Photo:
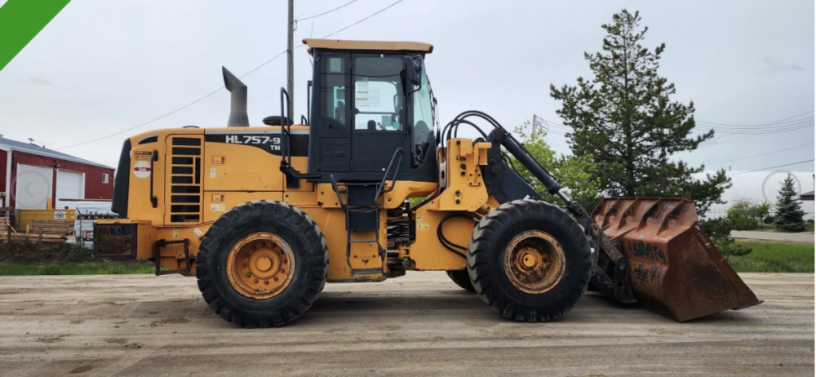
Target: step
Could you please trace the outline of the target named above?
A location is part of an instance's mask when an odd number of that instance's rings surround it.
[[[348,241],[350,242],[348,243],[378,243],[378,240],[376,239],[353,239]]]

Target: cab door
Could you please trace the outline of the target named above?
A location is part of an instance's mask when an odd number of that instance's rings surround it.
[[[310,152],[319,154],[316,166],[311,166],[315,163],[310,158],[310,172],[327,172],[346,172],[350,171],[351,151],[351,132],[352,125],[350,96],[351,54],[347,53],[332,52],[322,54],[318,60],[319,68],[319,85],[316,102],[319,108],[311,125],[312,129],[312,148]]]

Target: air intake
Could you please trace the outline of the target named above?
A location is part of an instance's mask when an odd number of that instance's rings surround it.
[[[224,67],[222,65],[223,76],[226,89],[231,92],[231,97],[230,112],[227,127],[248,127],[249,125],[247,110],[247,86]]]

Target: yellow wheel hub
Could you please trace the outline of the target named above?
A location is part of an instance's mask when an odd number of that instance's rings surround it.
[[[563,249],[558,241],[549,234],[538,230],[529,230],[521,233],[514,237],[505,249],[504,256],[505,271],[512,284],[526,293],[539,294],[549,291],[559,283],[564,274],[566,261]]]
[[[245,237],[236,243],[230,251],[227,257],[227,276],[233,288],[239,293],[247,297],[257,299],[264,299],[276,296],[288,286],[293,276],[295,267],[295,258],[291,248],[287,242],[278,236],[270,233],[254,233]]]

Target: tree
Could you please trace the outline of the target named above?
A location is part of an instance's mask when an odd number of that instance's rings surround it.
[[[691,133],[695,126],[693,101],[686,105],[669,99],[676,93],[675,86],[657,73],[665,44],[661,44],[652,51],[642,46],[648,27],[639,28],[640,19],[639,12],[631,13],[624,9],[613,16],[613,23],[601,25],[607,34],[603,41],[602,51],[594,54],[585,53],[584,57],[594,75],[593,80],[577,79],[577,86],[550,87],[552,97],[563,104],[557,112],[572,130],[566,135],[574,156],[592,155],[596,168],[592,176],[599,178],[604,194],[614,196],[681,196],[694,200],[700,214],[704,214],[713,203],[724,204],[721,198],[723,191],[730,186],[730,180],[722,169],[698,181],[691,176],[704,171],[704,165],[694,167],[671,157],[677,153],[693,151],[704,141],[713,137],[713,130],[695,135]]]
[[[574,156],[556,155],[555,151],[551,149],[545,140],[546,133],[539,129],[534,132],[531,129],[529,120],[522,125],[515,128],[514,133],[524,144],[525,148],[531,153],[532,157],[544,167],[559,181],[571,198],[586,206],[589,210],[593,208],[600,189],[600,180],[593,176],[592,172],[598,169],[592,160],[592,155]],[[523,165],[511,156],[510,160],[513,166],[522,177],[533,185],[534,189],[547,201],[553,203],[560,203],[560,199],[548,193],[546,189]]]
[[[769,203],[763,201],[763,203],[752,208],[753,216],[756,217],[758,222],[762,223],[765,218],[769,216],[771,207]]]
[[[759,227],[759,223],[755,218],[756,210],[757,206],[747,199],[740,199],[735,201],[727,211],[727,218],[731,224],[731,227],[736,230],[752,230]]]
[[[801,208],[801,203],[798,199],[793,185],[794,183],[793,179],[789,174],[783,182],[783,187],[778,191],[777,201],[775,209],[775,224],[778,230],[786,232],[801,232],[805,230],[805,223],[803,219],[805,213]]]

